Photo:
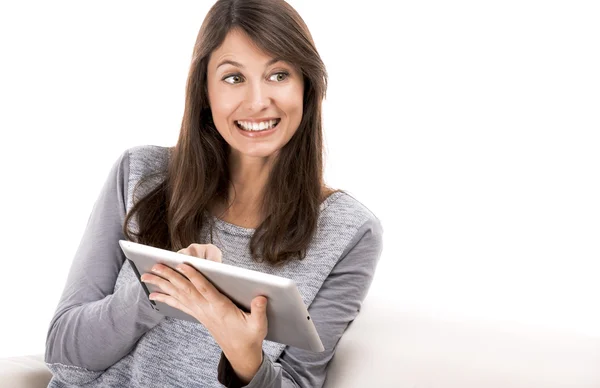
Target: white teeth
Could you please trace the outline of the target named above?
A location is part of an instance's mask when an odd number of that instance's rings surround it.
[[[236,121],[236,124],[240,127],[245,130],[252,131],[260,131],[273,128],[279,121],[279,119],[275,119],[275,120],[264,121],[259,123],[248,122],[242,121]]]

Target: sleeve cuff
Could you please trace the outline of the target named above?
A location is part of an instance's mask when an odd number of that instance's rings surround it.
[[[279,385],[274,384],[278,373],[275,373],[274,368],[268,355],[267,356],[263,349],[263,360],[254,378],[246,385],[239,379],[225,355],[222,351],[218,367],[218,381],[224,386],[228,388],[255,388],[278,387]]]

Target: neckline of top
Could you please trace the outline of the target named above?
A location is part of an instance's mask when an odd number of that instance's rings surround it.
[[[233,235],[244,236],[251,236],[255,233],[256,229],[254,228],[247,228],[227,222],[211,214],[210,217],[217,229],[222,231]],[[321,213],[331,202],[343,194],[343,192],[335,192],[330,195],[321,203],[320,208]]]

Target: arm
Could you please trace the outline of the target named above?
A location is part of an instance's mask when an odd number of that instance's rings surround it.
[[[271,361],[267,355],[263,353],[263,361],[257,373],[245,388],[259,388],[322,387],[326,377],[328,363],[334,355],[336,345],[348,326],[356,317],[372,281],[382,248],[382,228],[378,219],[372,218],[362,225],[323,284],[309,308],[309,311],[326,350],[320,354],[293,347],[287,347],[276,362]],[[227,358],[222,353],[219,365],[219,382],[227,387],[244,387],[243,383],[239,380]]]
[[[85,231],[76,253],[61,297],[47,334],[45,361],[58,380],[73,384],[83,384],[96,378],[106,369],[128,354],[139,338],[163,318],[155,315],[140,284],[136,281],[125,285],[113,293],[116,280],[125,258],[118,244],[118,239],[125,239],[122,230],[125,216],[129,169],[129,155],[127,150],[113,166],[90,215]]]

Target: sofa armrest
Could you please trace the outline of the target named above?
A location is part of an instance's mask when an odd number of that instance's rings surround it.
[[[0,388],[46,388],[52,376],[44,361],[43,355],[24,356],[18,357],[0,358]]]

